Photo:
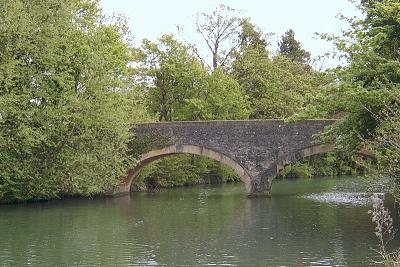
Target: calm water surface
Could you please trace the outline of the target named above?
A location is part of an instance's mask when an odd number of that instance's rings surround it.
[[[369,204],[362,188],[363,181],[357,177],[275,182],[272,198],[247,199],[243,184],[211,186],[165,190],[158,194],[135,193],[128,197],[113,199],[71,199],[20,205],[0,206],[0,266],[312,266],[368,266],[376,255],[376,242],[368,213]],[[393,247],[400,246],[400,239],[393,240]]]

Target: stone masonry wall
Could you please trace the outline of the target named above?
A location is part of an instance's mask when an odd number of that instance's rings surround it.
[[[223,154],[235,161],[248,171],[252,179],[253,190],[263,192],[269,185],[267,184],[269,179],[276,174],[276,165],[279,158],[315,145],[313,135],[321,133],[325,127],[332,124],[335,120],[308,120],[292,123],[286,123],[281,120],[250,120],[246,121],[215,121],[181,122],[153,123],[139,124],[133,129],[138,137],[149,135],[158,136],[166,141],[170,145],[193,145],[210,149]],[[154,148],[150,145],[147,150]]]

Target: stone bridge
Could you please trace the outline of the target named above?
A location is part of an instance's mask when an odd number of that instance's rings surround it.
[[[322,132],[326,126],[333,124],[335,120],[308,120],[292,123],[286,123],[281,120],[249,120],[247,121],[210,121],[153,123],[139,124],[134,129],[136,136],[133,146],[142,150],[136,157],[140,160],[136,167],[130,171],[125,179],[112,193],[117,194],[129,193],[132,181],[146,165],[160,158],[176,154],[188,154],[201,155],[218,161],[231,167],[240,177],[244,183],[249,196],[270,195],[273,180],[279,170],[286,165],[311,155],[329,152],[335,150],[332,145],[323,145],[316,143],[313,136]]]

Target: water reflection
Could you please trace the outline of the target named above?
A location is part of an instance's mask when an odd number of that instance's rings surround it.
[[[157,195],[135,194],[128,197],[115,199],[72,199],[27,205],[0,206],[0,266],[92,266],[96,265],[111,266],[260,266],[295,265],[352,266],[368,265],[375,252],[371,250],[376,244],[366,205],[344,205],[339,201],[323,201],[327,199],[338,199],[334,188],[341,184],[342,196],[352,197],[353,188],[344,189],[343,183],[354,184],[357,179],[325,179],[314,181],[286,181],[275,184],[273,198],[246,199],[243,185],[232,185],[166,190]],[[394,245],[399,245],[400,241],[396,238]]]

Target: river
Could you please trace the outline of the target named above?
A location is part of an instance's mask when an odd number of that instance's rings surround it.
[[[162,190],[159,194],[135,193],[128,197],[117,198],[67,199],[36,203],[0,206],[0,266],[312,266],[372,266],[372,260],[376,259],[377,242],[373,232],[374,225],[370,221],[368,197],[363,192],[364,180],[356,177],[344,177],[274,182],[272,198],[247,199],[243,183]],[[400,246],[400,237],[392,241],[392,247]],[[391,204],[387,198],[386,204]]]

